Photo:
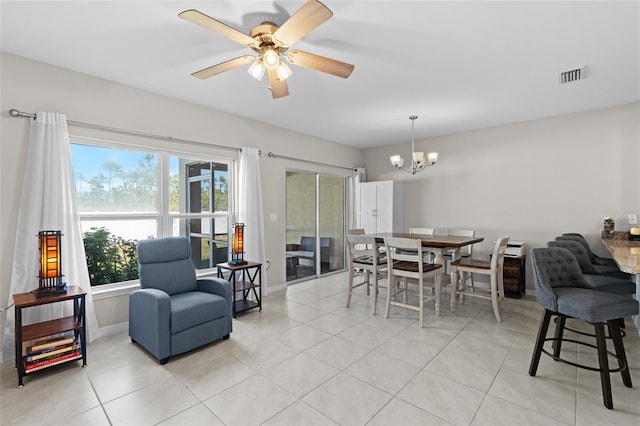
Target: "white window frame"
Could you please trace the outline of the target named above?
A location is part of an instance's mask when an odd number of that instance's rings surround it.
[[[235,210],[235,195],[236,174],[235,174],[237,158],[207,155],[195,151],[171,149],[161,149],[139,144],[74,136],[70,136],[70,143],[76,145],[83,145],[101,148],[128,150],[133,150],[156,155],[158,160],[157,169],[158,173],[157,180],[159,190],[157,195],[156,206],[156,212],[140,213],[87,213],[79,212],[80,221],[89,220],[99,220],[111,221],[120,219],[124,220],[133,218],[156,220],[157,226],[156,233],[158,237],[172,235],[172,221],[176,219],[204,219],[227,218],[231,228]],[[177,157],[201,161],[223,163],[228,164],[228,210],[224,212],[182,213],[170,212],[169,196],[169,161],[169,157]],[[127,294],[139,287],[139,279],[95,286],[90,287],[95,300]],[[197,276],[215,275],[216,267],[197,270]],[[229,242],[231,237],[229,228]]]

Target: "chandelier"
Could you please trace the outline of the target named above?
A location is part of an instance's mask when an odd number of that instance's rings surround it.
[[[409,117],[412,123],[412,133],[411,137],[412,149],[412,159],[410,168],[403,167],[404,163],[404,158],[400,155],[393,155],[389,157],[392,164],[396,169],[404,171],[408,173],[415,174],[436,163],[438,159],[438,152],[431,152],[427,154],[426,162],[425,159],[424,152],[415,152],[414,131],[415,120],[419,117],[415,115]]]

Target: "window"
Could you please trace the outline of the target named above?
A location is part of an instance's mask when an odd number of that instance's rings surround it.
[[[197,269],[208,269],[228,259],[228,245],[231,220],[229,197],[231,159],[205,158],[201,155],[174,155],[169,152],[155,152],[113,144],[89,145],[81,140],[73,140],[71,147],[72,164],[89,273],[92,286],[120,283],[138,279],[136,244],[140,239],[182,235],[190,238],[193,262]]]

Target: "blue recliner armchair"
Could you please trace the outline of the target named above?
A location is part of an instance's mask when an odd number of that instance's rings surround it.
[[[129,297],[129,336],[157,358],[164,365],[171,356],[183,353],[220,339],[228,339],[232,330],[232,302],[231,285],[227,280],[216,278],[196,279],[195,269],[190,257],[189,240],[185,237],[169,237],[139,241],[137,247],[140,283],[140,289],[132,292]]]

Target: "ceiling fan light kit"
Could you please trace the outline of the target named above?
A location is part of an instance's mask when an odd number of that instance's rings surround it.
[[[412,132],[411,136],[412,150],[412,158],[411,165],[408,169],[404,167],[404,158],[400,155],[394,155],[390,156],[390,162],[396,169],[404,171],[411,174],[415,174],[423,170],[427,167],[435,164],[438,160],[438,152],[428,152],[426,159],[426,163],[424,152],[415,152],[414,129],[414,123],[419,116],[413,115],[409,117],[412,123]]]
[[[279,98],[289,95],[286,81],[293,73],[284,60],[292,64],[344,78],[348,78],[354,69],[354,65],[318,55],[297,50],[289,50],[291,45],[334,15],[324,4],[316,0],[309,0],[279,27],[271,22],[264,22],[252,29],[248,35],[209,16],[193,9],[183,11],[177,16],[188,21],[224,36],[231,40],[249,47],[258,54],[254,56],[243,56],[191,73],[195,77],[203,79],[252,63],[248,69],[248,73],[258,80],[262,80],[266,71],[269,79],[269,86],[273,98]]]

